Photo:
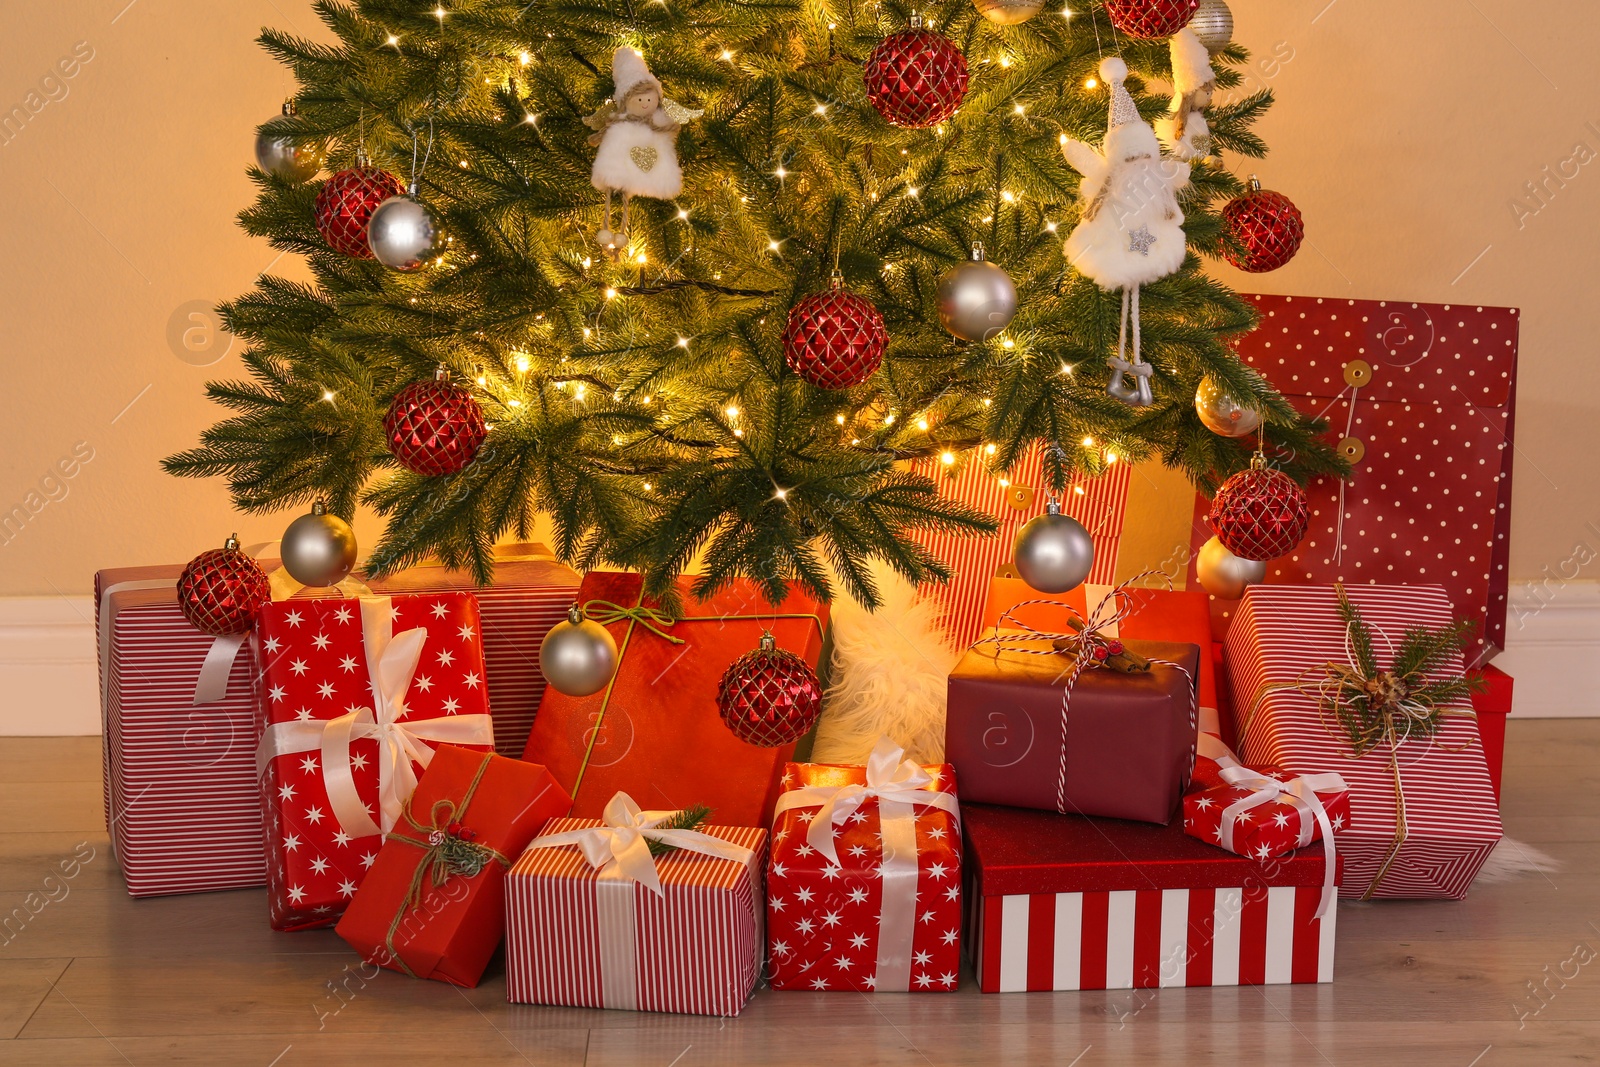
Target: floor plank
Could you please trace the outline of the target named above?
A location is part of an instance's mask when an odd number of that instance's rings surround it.
[[[127,897],[101,827],[96,739],[0,738],[0,913],[14,918],[0,938],[0,1039],[2,1064],[249,1064],[258,1067],[387,1060],[568,1065],[849,1063],[852,1067],[988,1067],[993,1064],[1403,1064],[1408,1067],[1594,1063],[1600,1042],[1600,812],[1600,722],[1515,720],[1509,724],[1504,811],[1507,832],[1562,861],[1560,871],[1475,889],[1465,901],[1340,903],[1337,978],[1331,985],[983,996],[966,973],[960,991],[950,995],[758,993],[740,1017],[731,1020],[506,1004],[501,964],[473,991],[367,972],[332,931],[280,935],[267,929],[262,890],[137,900]],[[95,852],[68,880],[58,865],[84,842]]]

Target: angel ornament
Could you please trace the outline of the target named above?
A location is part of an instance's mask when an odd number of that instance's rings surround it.
[[[660,82],[652,75],[641,53],[625,45],[616,49],[613,59],[614,95],[583,122],[594,131],[587,143],[598,148],[592,171],[592,185],[606,194],[604,223],[597,236],[600,245],[614,256],[626,242],[631,198],[637,196],[672,200],[682,192],[682,175],[676,152],[677,135],[683,124],[701,116],[705,112],[689,109],[664,96]],[[615,233],[612,229],[612,195],[619,193],[622,199],[620,225]]]
[[[1174,91],[1171,107],[1167,115],[1157,120],[1155,127],[1158,135],[1170,154],[1178,159],[1188,161],[1202,159],[1212,154],[1211,136],[1205,112],[1211,105],[1216,87],[1215,74],[1211,65],[1211,53],[1192,30],[1186,28],[1173,36],[1170,43]]]
[[[1083,176],[1080,193],[1087,206],[1064,247],[1069,264],[1104,289],[1122,291],[1121,329],[1108,394],[1136,408],[1154,404],[1151,383],[1153,367],[1142,360],[1140,347],[1139,288],[1176,272],[1185,261],[1186,243],[1176,192],[1189,184],[1190,164],[1164,157],[1154,130],[1139,114],[1125,86],[1127,67],[1119,57],[1107,57],[1100,65],[1101,78],[1111,89],[1111,102],[1107,132],[1101,149],[1063,136],[1060,143],[1067,162]],[[1131,325],[1133,360],[1126,358]]]

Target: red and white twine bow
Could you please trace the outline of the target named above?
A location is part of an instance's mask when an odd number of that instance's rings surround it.
[[[1070,811],[1067,799],[1067,747],[1070,701],[1075,684],[1085,670],[1099,668],[1115,669],[1113,659],[1125,652],[1120,639],[1106,635],[1103,631],[1113,630],[1138,610],[1129,587],[1148,578],[1159,577],[1170,587],[1172,577],[1156,569],[1137,574],[1109,590],[1086,616],[1069,604],[1043,599],[1019,602],[1002,613],[991,636],[979,640],[978,644],[996,644],[996,658],[1003,650],[1042,656],[1069,656],[1071,661],[1058,678],[1062,684],[1061,721],[1061,748],[1058,777],[1057,810],[1063,814]],[[1023,622],[1015,613],[1031,605],[1049,605],[1066,609],[1070,624],[1066,633],[1045,632]],[[1190,721],[1195,724],[1199,715],[1194,675],[1181,664],[1153,658],[1147,662],[1179,670],[1188,679],[1191,696]],[[1049,648],[1026,647],[1048,642]]]

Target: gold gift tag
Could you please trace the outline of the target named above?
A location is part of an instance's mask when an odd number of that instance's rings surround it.
[[[1006,503],[1015,510],[1025,510],[1032,505],[1035,495],[1035,490],[1030,486],[1014,484],[1008,487],[1006,494]]]
[[[1373,376],[1373,370],[1370,364],[1363,360],[1354,360],[1345,365],[1343,376],[1348,385],[1359,388],[1371,383]]]
[[[1360,439],[1353,437],[1346,437],[1340,441],[1336,447],[1338,452],[1352,465],[1360,463],[1364,457],[1365,451],[1364,443]]]

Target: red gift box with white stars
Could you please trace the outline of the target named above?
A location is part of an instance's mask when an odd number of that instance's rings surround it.
[[[487,751],[493,746],[479,612],[471,593],[446,592],[433,594],[291,600],[264,607],[253,638],[258,665],[257,702],[264,733],[259,751],[266,830],[270,916],[274,929],[291,930],[330,925],[337,921],[379,853],[383,831],[391,827],[440,743]]]
[[[1220,779],[1194,788],[1184,797],[1184,831],[1197,839],[1259,861],[1276,858],[1322,839],[1321,825],[1310,805],[1292,792],[1296,777],[1273,766],[1246,768],[1253,777],[1280,783],[1263,791],[1260,784],[1231,784]],[[1311,789],[1322,806],[1335,837],[1350,825],[1349,789]],[[1232,834],[1224,833],[1224,818],[1231,809],[1235,813],[1226,820],[1232,825]],[[1264,792],[1275,794],[1267,798],[1260,795]]]
[[[1281,296],[1249,296],[1262,318],[1259,328],[1233,342],[1240,357],[1266,377],[1299,411],[1328,421],[1327,441],[1338,445],[1353,465],[1350,480],[1319,476],[1307,486],[1311,520],[1307,536],[1295,553],[1267,564],[1267,584],[1327,585],[1430,583],[1443,586],[1457,612],[1482,624],[1473,640],[1494,649],[1504,647],[1507,611],[1511,476],[1520,313],[1513,308]],[[1213,534],[1203,517],[1209,502],[1198,500],[1192,547],[1197,550]],[[1213,606],[1221,629],[1236,603],[1216,601]]]
[[[775,990],[888,992],[956,990],[959,980],[962,911],[960,814],[918,801],[901,805],[908,843],[914,833],[914,849],[887,848],[884,805],[869,795],[834,827],[835,863],[808,843],[808,831],[823,809],[809,804],[788,808],[781,796],[773,830],[767,880],[768,981]],[[869,785],[866,767],[790,763],[784,771],[785,796],[804,790],[849,790]],[[948,764],[920,768],[927,779],[922,792],[956,798],[955,772]],[[891,870],[896,852],[903,870]]]

